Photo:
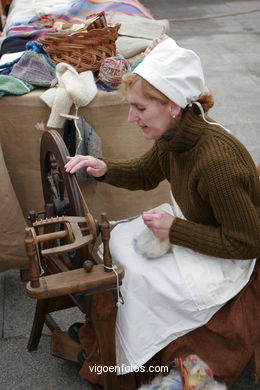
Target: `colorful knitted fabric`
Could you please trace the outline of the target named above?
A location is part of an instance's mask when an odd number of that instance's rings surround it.
[[[184,361],[183,363],[187,372],[188,376],[189,390],[196,390],[203,389],[205,385],[209,384],[212,381],[213,377],[213,373],[206,363],[201,360],[198,356],[194,355],[189,355]]]
[[[29,84],[28,83],[18,79],[9,75],[0,75],[0,98],[4,96],[5,95],[22,95],[28,93],[34,89],[34,86]]]
[[[18,58],[12,61],[8,62],[7,62],[1,65],[0,66],[0,74],[2,75],[6,75],[10,73],[14,65],[18,62],[20,58]]]
[[[214,389],[225,390],[226,386],[218,383],[213,379],[213,375],[212,371],[204,361],[200,359],[197,355],[190,355],[183,361],[182,365],[186,371],[185,376],[185,383],[183,380],[183,374],[182,370],[175,368],[171,369],[170,373],[165,376],[158,376],[149,384],[142,385],[138,390],[210,390],[214,384]]]
[[[55,71],[56,67],[49,59],[46,54],[44,54],[30,50],[26,50],[19,60],[13,67],[10,73],[10,75],[19,79],[27,82],[33,85],[41,87],[50,87],[52,80],[55,79]]]
[[[112,89],[117,89],[122,80],[122,77],[125,73],[130,72],[130,66],[127,60],[120,56],[116,56],[112,57],[109,57],[101,61],[100,66],[98,77],[99,80],[108,87]]]

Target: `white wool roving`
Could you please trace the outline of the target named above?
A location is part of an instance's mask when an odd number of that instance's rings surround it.
[[[148,258],[157,258],[162,256],[167,253],[170,249],[172,245],[170,242],[168,237],[166,238],[157,238],[150,229],[146,228],[141,234],[133,239],[133,244],[137,252]]]
[[[215,381],[212,381],[212,382],[208,384],[205,388],[205,390],[227,390],[227,389],[226,385],[219,383]]]

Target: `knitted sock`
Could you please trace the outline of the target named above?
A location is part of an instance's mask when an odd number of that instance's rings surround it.
[[[28,93],[34,89],[34,86],[29,84],[29,83],[23,81],[9,75],[0,75],[0,98],[4,96],[5,95],[22,95]]]

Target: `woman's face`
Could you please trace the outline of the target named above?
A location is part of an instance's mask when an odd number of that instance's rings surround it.
[[[178,106],[171,102],[163,104],[153,99],[145,97],[142,92],[141,87],[141,82],[137,81],[132,87],[128,88],[126,97],[130,105],[128,117],[128,122],[136,122],[140,128],[145,139],[149,140],[153,140],[157,139],[163,135],[169,135],[174,133],[174,126],[177,120],[172,117],[173,104],[178,108]]]

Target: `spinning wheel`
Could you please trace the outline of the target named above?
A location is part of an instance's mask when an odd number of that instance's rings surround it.
[[[46,210],[38,212],[31,210],[30,215],[31,227],[26,228],[25,243],[26,250],[29,260],[29,281],[27,285],[27,292],[30,297],[38,299],[31,333],[28,345],[29,352],[37,348],[45,322],[52,332],[52,336],[58,338],[53,344],[61,343],[64,338],[64,333],[52,317],[50,313],[76,306],[91,319],[92,303],[91,297],[101,292],[109,290],[119,293],[119,285],[124,275],[123,267],[119,265],[113,266],[109,250],[110,227],[105,212],[101,216],[100,224],[93,218],[81,193],[76,177],[65,172],[66,156],[69,154],[61,136],[56,130],[43,132],[40,153],[42,184]],[[97,318],[93,318],[93,323],[99,343],[101,358],[105,365],[115,365],[115,309],[112,315],[107,317],[106,321],[101,321]],[[93,247],[100,232],[103,245],[103,262],[93,252]],[[108,374],[105,380],[105,390],[111,389],[116,390],[118,386],[116,374]],[[39,215],[43,215],[45,219],[38,219]],[[110,338],[105,335],[109,330]],[[71,347],[67,347],[70,355]],[[67,356],[59,355],[58,356],[67,358]]]
[[[93,234],[93,242],[96,238],[97,232],[97,225],[89,211],[88,207],[81,192],[75,175],[67,174],[64,167],[67,161],[66,158],[69,154],[63,139],[57,131],[52,130],[44,132],[41,140],[40,153],[41,176],[43,193],[45,204],[45,210],[44,212],[46,217],[60,216],[88,216],[87,228],[89,233]],[[75,253],[71,252],[67,254],[67,259],[71,260],[71,264],[67,265],[71,268],[78,268],[82,266],[82,262],[88,258],[93,260],[89,246],[79,250]],[[35,222],[35,216],[31,214],[31,221]],[[95,261],[99,261],[96,257]]]

